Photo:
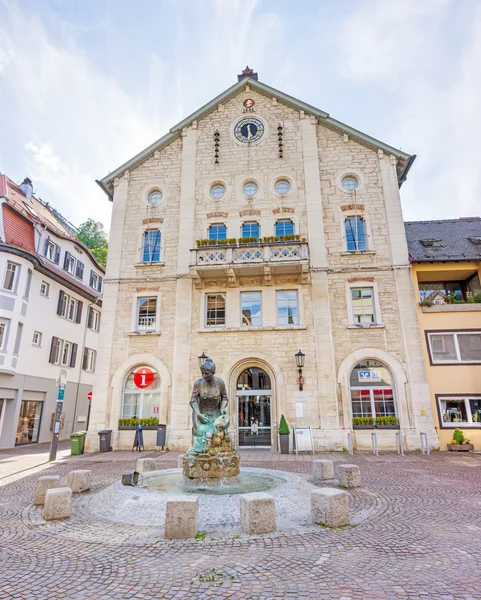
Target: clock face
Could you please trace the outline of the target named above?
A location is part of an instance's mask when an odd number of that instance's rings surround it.
[[[246,143],[250,143],[258,141],[264,135],[264,125],[258,118],[246,117],[237,122],[234,129],[234,134],[237,140]]]

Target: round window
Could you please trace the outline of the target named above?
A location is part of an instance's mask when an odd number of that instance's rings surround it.
[[[150,205],[155,206],[159,204],[162,200],[163,196],[162,192],[158,190],[155,190],[150,193],[148,197],[148,201]]]
[[[352,191],[356,189],[358,186],[358,181],[354,177],[350,176],[343,178],[341,184],[344,190],[348,191]]]
[[[287,194],[291,190],[291,186],[290,182],[284,179],[283,179],[276,181],[274,188],[277,193],[281,195],[283,195]]]
[[[257,193],[258,189],[258,187],[256,183],[252,182],[248,182],[244,184],[243,189],[243,193],[248,197],[252,197]]]
[[[225,194],[226,190],[224,186],[219,184],[213,185],[210,191],[211,196],[215,199],[219,199],[223,197]]]

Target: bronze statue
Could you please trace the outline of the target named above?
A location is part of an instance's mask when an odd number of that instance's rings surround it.
[[[225,383],[221,378],[215,376],[215,363],[211,358],[207,358],[201,368],[202,377],[195,381],[190,402],[192,409],[192,440],[190,449],[183,459],[183,474],[190,478],[214,478],[231,477],[239,474],[239,455],[232,447],[232,443],[228,431],[230,420],[227,408],[228,404],[228,398]]]

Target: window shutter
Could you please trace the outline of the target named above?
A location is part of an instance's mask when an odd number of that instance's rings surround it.
[[[75,367],[76,359],[77,354],[78,344],[72,344],[71,358],[70,363],[70,367]]]
[[[76,272],[76,277],[82,280],[83,278],[84,265],[81,261],[77,261]]]
[[[84,347],[82,366],[82,370],[86,370],[87,369],[88,357],[88,348]]]
[[[99,276],[98,281],[98,288],[99,294],[102,290],[103,277]]]
[[[48,252],[48,248],[50,240],[50,238],[51,237],[47,236],[45,245],[45,249],[44,256],[47,256]]]
[[[91,306],[89,306],[88,309],[87,325],[89,329],[92,329],[93,321],[93,311]]]
[[[77,301],[76,321],[76,323],[80,323],[81,322],[82,312],[83,302],[81,301]]]
[[[58,340],[58,338],[54,336],[52,338],[51,348],[50,351],[49,362],[53,364],[55,363],[55,353]]]
[[[90,274],[90,278],[89,283],[90,287],[93,287],[93,279],[94,273],[91,269]]]
[[[68,271],[69,267],[71,253],[67,251],[65,252],[64,261],[64,269]]]
[[[62,290],[60,290],[58,302],[57,313],[58,315],[62,315],[63,300],[65,295],[64,291]]]
[[[60,259],[61,250],[60,246],[56,245],[55,248],[55,255],[54,262],[59,265]]]
[[[98,352],[94,351],[93,361],[92,368],[92,372],[95,372],[96,367],[96,363],[97,353]]]

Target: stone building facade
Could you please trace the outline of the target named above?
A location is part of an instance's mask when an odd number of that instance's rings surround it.
[[[437,446],[415,306],[399,191],[414,158],[332,119],[328,114],[263,84],[247,70],[235,85],[170,130],[163,138],[98,182],[114,201],[103,303],[103,320],[87,449],[98,449],[98,430],[113,429],[113,447],[131,448],[134,432],[119,428],[119,418],[152,417],[167,425],[167,446],[172,449],[185,449],[190,442],[191,412],[189,401],[193,382],[199,375],[198,355],[212,356],[229,392],[232,434],[239,445],[268,445],[277,449],[277,426],[283,413],[290,425],[312,427],[315,448],[340,450],[347,445],[350,431],[358,448],[371,446],[371,431],[360,427],[361,418],[393,416],[405,434],[406,448],[418,448],[420,431],[426,432],[432,446]],[[395,430],[377,429],[379,447],[395,447]],[[303,391],[299,392],[295,355],[300,348],[305,355]],[[137,387],[141,371],[154,374],[151,387]],[[154,432],[144,432],[146,446],[155,447]]]

